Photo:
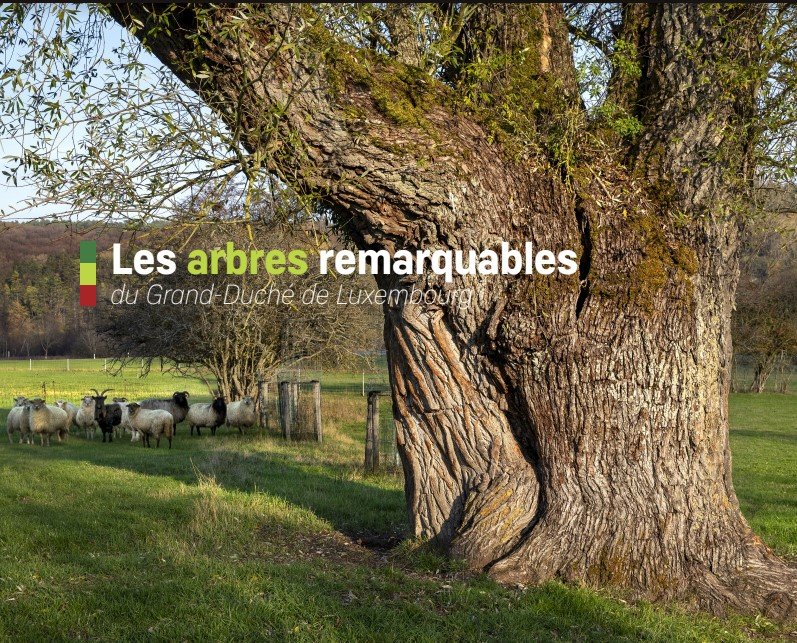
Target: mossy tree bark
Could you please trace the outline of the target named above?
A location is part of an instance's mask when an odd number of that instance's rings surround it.
[[[242,9],[114,6],[111,11],[122,25],[145,24],[137,32],[157,56],[206,100],[285,181],[321,195],[362,249],[484,249],[533,241],[535,248],[579,250],[579,275],[459,277],[450,285],[429,274],[414,278],[378,277],[382,287],[474,290],[472,306],[409,304],[385,308],[385,331],[412,529],[502,580],[524,583],[560,578],[596,585],[617,585],[649,598],[692,600],[709,609],[763,610],[780,618],[795,613],[797,573],[771,554],[743,520],[732,485],[727,410],[731,360],[730,316],[737,276],[737,215],[751,169],[757,75],[738,72],[755,66],[763,8],[705,9],[692,4],[629,7],[624,27],[630,59],[610,85],[613,99],[644,125],[632,139],[595,130],[595,144],[564,160],[549,153],[554,113],[576,113],[580,108],[562,9],[557,6],[482,8],[460,44],[472,61],[489,58],[495,50],[523,54],[470,85],[488,95],[536,103],[523,114],[521,138],[540,144],[518,146],[518,132],[497,132],[489,110],[463,109],[455,86],[472,68],[444,68],[448,86],[395,58],[359,51],[336,41],[306,7],[263,6],[247,8],[248,21],[236,20]]]

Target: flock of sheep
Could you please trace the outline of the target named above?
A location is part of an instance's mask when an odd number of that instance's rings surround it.
[[[16,397],[7,419],[8,441],[13,444],[14,433],[19,433],[19,443],[33,444],[34,436],[39,436],[42,446],[49,445],[51,436],[56,436],[59,442],[65,440],[72,427],[84,432],[86,439],[94,439],[97,428],[101,430],[104,442],[119,438],[129,431],[132,441],[140,440],[148,448],[153,437],[158,448],[161,438],[167,438],[170,449],[177,425],[185,420],[189,424],[192,436],[195,427],[199,436],[202,428],[210,428],[214,437],[217,428],[223,424],[238,428],[239,432],[256,424],[255,401],[249,396],[226,405],[224,397],[216,397],[213,402],[188,404],[188,391],[176,392],[169,398],[161,399],[152,398],[130,403],[124,398],[114,398],[112,403],[106,403],[107,388],[101,393],[92,388],[94,395],[85,395],[79,408],[66,400],[58,400],[55,405],[49,405],[41,398]]]

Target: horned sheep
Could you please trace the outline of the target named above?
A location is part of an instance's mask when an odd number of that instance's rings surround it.
[[[95,394],[93,397],[95,401],[95,420],[102,432],[103,438],[103,443],[107,442],[112,442],[115,427],[120,425],[122,420],[122,409],[118,403],[105,404],[106,393],[113,389],[106,389],[100,394],[96,389],[92,389]]]

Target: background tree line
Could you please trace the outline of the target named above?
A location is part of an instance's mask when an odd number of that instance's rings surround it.
[[[797,194],[792,190],[771,188],[760,190],[763,213],[748,224],[742,249],[741,273],[736,298],[736,309],[733,319],[734,354],[746,357],[753,369],[753,376],[748,390],[761,393],[776,367],[787,367],[794,364],[797,353]],[[786,380],[782,380],[781,385],[785,393]]]
[[[32,357],[58,355],[84,357],[103,352],[107,348],[100,338],[90,309],[82,309],[78,304],[79,261],[78,251],[80,238],[96,239],[98,243],[98,251],[106,251],[113,242],[125,239],[124,229],[114,226],[98,228],[87,223],[69,226],[39,223],[16,223],[4,222],[0,227],[0,349],[2,357]]]
[[[90,358],[93,354],[172,357],[187,368],[192,356],[221,373],[227,357],[205,354],[196,347],[209,345],[225,324],[237,330],[235,347],[262,345],[267,347],[248,368],[261,370],[296,355],[315,356],[338,363],[356,350],[381,346],[381,312],[372,308],[362,315],[340,317],[320,315],[312,321],[288,310],[278,321],[273,311],[261,306],[255,322],[245,308],[237,307],[209,315],[207,308],[188,307],[178,317],[164,318],[161,309],[139,306],[113,318],[79,307],[77,297],[78,271],[78,245],[81,238],[97,239],[100,254],[107,253],[116,240],[128,245],[132,236],[121,227],[79,225],[68,227],[38,223],[3,223],[0,232],[0,348],[3,357],[34,357],[60,355]],[[790,190],[762,189],[763,214],[748,226],[742,250],[743,258],[733,328],[735,354],[744,357],[753,367],[752,392],[762,392],[770,376],[785,358],[787,366],[795,363],[797,348],[797,194]],[[183,242],[190,234],[192,247],[211,246],[224,236],[242,246],[249,242],[246,225],[233,226],[234,214],[229,207],[216,206],[205,227],[184,229]],[[309,243],[304,232],[287,235],[272,221],[269,229],[256,207],[254,223],[261,247],[299,246]],[[154,334],[143,331],[156,325],[180,323],[193,340],[176,344],[169,333]],[[189,282],[183,273],[171,277],[183,287],[202,286],[202,277]],[[99,261],[100,282],[112,283],[108,261]],[[266,284],[267,276],[247,283],[247,288]],[[244,342],[241,333],[245,326],[252,335]],[[232,374],[224,389],[235,389]],[[349,329],[347,333],[336,327],[335,321]],[[237,318],[245,312],[249,321]]]

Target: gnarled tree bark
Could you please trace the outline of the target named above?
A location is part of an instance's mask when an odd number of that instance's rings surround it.
[[[743,520],[732,485],[727,410],[731,355],[730,316],[738,270],[736,208],[751,174],[756,77],[737,82],[731,71],[755,63],[764,8],[705,9],[694,5],[655,5],[627,10],[625,30],[641,73],[612,82],[614,99],[644,124],[634,141],[611,136],[571,163],[554,163],[544,149],[518,151],[493,134],[483,116],[457,107],[455,90],[399,61],[357,50],[335,40],[308,8],[278,6],[178,8],[115,5],[110,11],[122,25],[145,24],[137,31],[154,53],[240,132],[248,150],[264,152],[273,171],[303,189],[321,194],[362,249],[481,249],[532,242],[536,248],[579,250],[579,275],[463,277],[448,285],[432,273],[408,278],[379,275],[383,288],[473,289],[472,306],[405,304],[385,308],[385,332],[412,530],[502,580],[527,584],[557,577],[596,586],[617,585],[649,598],[692,600],[706,609],[764,610],[778,618],[795,614],[797,573],[770,553]],[[513,7],[475,12],[473,29],[460,42],[473,61],[497,47],[524,52],[524,72],[541,92],[554,88],[559,104],[579,108],[566,27],[559,6]],[[530,128],[543,130],[551,115],[544,105],[528,113]],[[483,84],[493,95],[512,89],[498,72]],[[445,69],[443,75],[455,88],[462,69]]]

